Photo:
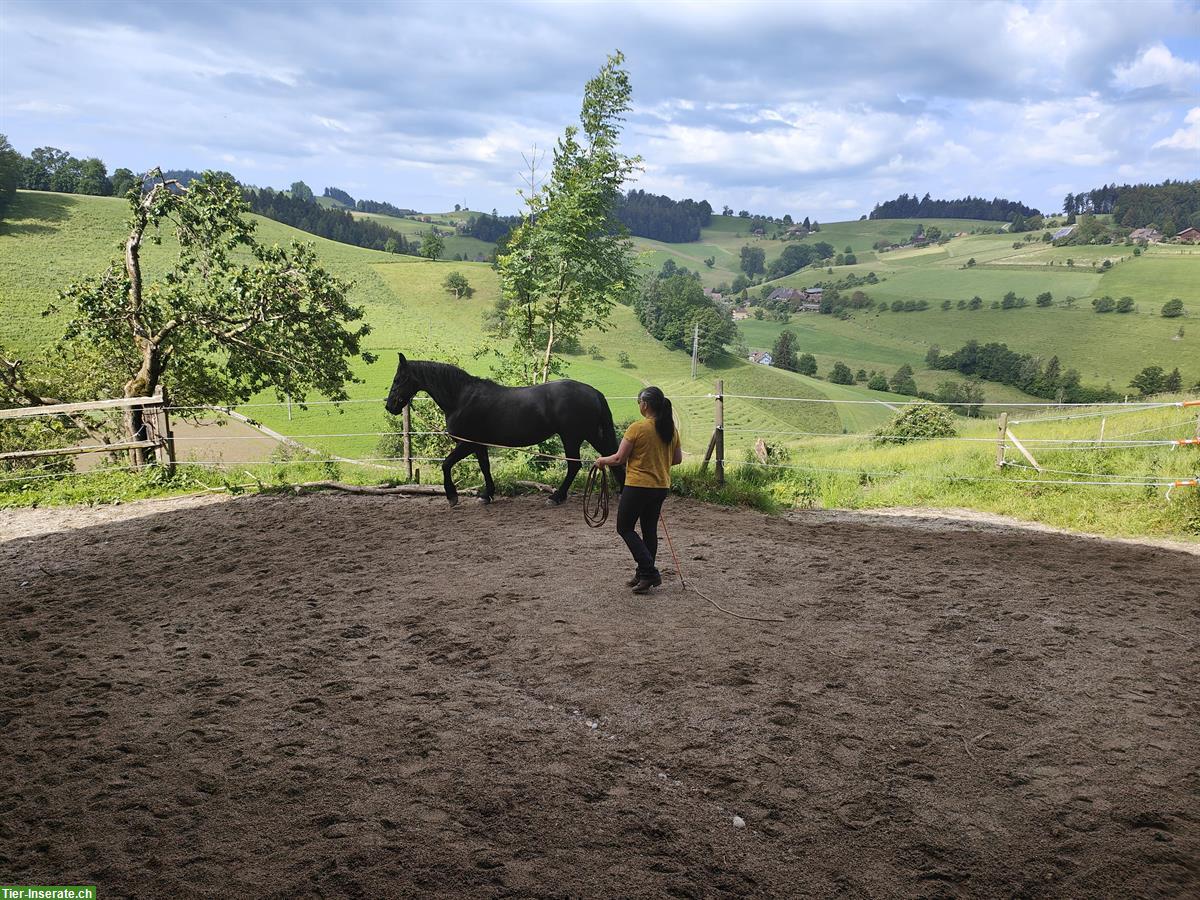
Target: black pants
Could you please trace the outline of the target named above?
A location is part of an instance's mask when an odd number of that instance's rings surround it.
[[[638,575],[654,576],[658,574],[655,562],[658,544],[657,526],[661,508],[670,489],[627,486],[621,492],[617,516],[617,531],[627,545],[637,564]],[[641,524],[641,537],[634,529],[639,520]]]

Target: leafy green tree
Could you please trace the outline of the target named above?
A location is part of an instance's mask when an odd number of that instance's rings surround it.
[[[972,257],[967,260],[966,267],[968,268],[972,268],[976,266],[976,259]]]
[[[315,202],[314,194],[307,184],[302,181],[298,181],[291,184],[290,193],[292,198],[304,203],[310,203]]]
[[[983,303],[982,298],[976,294],[968,303],[968,310],[977,310],[981,308]]]
[[[955,418],[951,410],[943,406],[926,402],[918,402],[908,406],[875,433],[877,441],[881,443],[905,443],[917,440],[951,436],[956,434]]]
[[[130,189],[140,184],[139,181],[131,170],[127,168],[119,168],[113,171],[111,178],[111,191],[113,196],[124,198]]]
[[[1092,305],[1096,313],[1108,313],[1113,311],[1116,307],[1116,302],[1109,296],[1102,296],[1093,300]]]
[[[4,218],[8,208],[15,196],[15,191],[21,182],[22,172],[22,157],[10,144],[6,136],[0,133],[0,221]]]
[[[890,388],[887,378],[881,373],[875,373],[869,378],[867,386],[872,390],[884,392],[888,392]]]
[[[944,311],[950,311],[953,305],[951,300],[944,300],[941,305],[941,309]]]
[[[803,353],[798,357],[796,371],[800,374],[812,377],[816,377],[818,370],[818,365],[814,355],[810,353]]]
[[[703,261],[705,266],[710,269],[715,266],[715,257],[710,256],[703,259]]]
[[[456,300],[472,296],[474,291],[466,277],[460,272],[456,270],[449,273],[443,281],[442,284],[443,289],[452,294]]]
[[[641,159],[623,155],[618,148],[622,119],[631,107],[631,88],[622,53],[610,55],[600,72],[585,85],[579,126],[568,126],[555,146],[549,181],[525,196],[527,207],[521,223],[512,230],[506,251],[497,258],[503,296],[498,307],[499,334],[512,340],[507,367],[511,375],[528,383],[547,381],[562,365],[554,351],[560,341],[575,337],[588,328],[605,329],[612,307],[632,290],[637,278],[627,231],[612,215],[624,181],[637,169]]]
[[[1124,296],[1116,303],[1116,313],[1126,313],[1133,312],[1135,308],[1135,302],[1133,298],[1128,296]]]
[[[765,273],[765,252],[762,248],[745,245],[740,250],[740,268],[749,278],[753,278],[757,275]]]
[[[345,399],[347,383],[356,381],[349,363],[351,356],[373,361],[375,357],[361,347],[370,327],[358,324],[364,313],[345,299],[351,286],[322,269],[311,246],[293,242],[289,248],[264,247],[253,238],[254,226],[238,185],[208,172],[185,188],[153,171],[147,180],[147,191],[130,193],[129,233],[121,256],[101,275],[72,284],[61,293],[61,301],[72,313],[61,348],[63,361],[79,356],[101,359],[99,380],[87,395],[149,396],[162,384],[169,384],[173,401],[183,405],[241,403],[260,390],[273,389],[281,400],[285,393],[301,403],[312,390],[334,399]],[[160,229],[173,230],[177,249],[173,261],[155,266],[156,277],[148,283],[140,259],[144,240],[158,240]],[[127,436],[134,439],[142,428],[137,410],[126,415]]]
[[[854,384],[854,378],[852,370],[844,363],[840,361],[835,361],[829,376],[829,381],[833,383],[842,384]]]
[[[428,232],[422,232],[421,235],[419,254],[426,259],[435,260],[440,259],[444,252],[445,242],[441,234],[436,229],[432,229]]]
[[[631,359],[627,351],[622,350],[618,352],[617,357],[619,365],[623,368],[628,368],[632,367]]]
[[[1052,293],[1047,291],[1037,295],[1036,300],[1037,306],[1043,308],[1052,306]]]
[[[1181,299],[1177,298],[1173,298],[1166,303],[1162,308],[1161,313],[1162,317],[1171,318],[1179,317],[1185,314],[1185,310]]]
[[[1179,393],[1182,389],[1182,376],[1177,366],[1165,378],[1163,384],[1163,391],[1169,393]]]
[[[797,371],[798,363],[796,351],[797,339],[795,333],[788,329],[784,329],[778,336],[771,351],[773,366],[790,371]]]
[[[1147,366],[1130,382],[1130,386],[1137,390],[1142,397],[1160,393],[1165,390],[1166,377],[1160,366]]]
[[[866,382],[868,378],[866,370],[861,367],[855,374],[855,382]]]
[[[891,377],[890,382],[891,388],[894,393],[905,394],[915,396],[918,392],[916,384],[913,376],[913,370],[910,365],[906,364],[899,368],[895,374]]]

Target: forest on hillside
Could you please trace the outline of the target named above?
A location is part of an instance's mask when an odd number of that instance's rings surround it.
[[[944,218],[958,218],[1003,221],[1012,221],[1015,214],[1027,218],[1040,215],[1040,211],[1019,202],[1000,198],[987,199],[969,196],[953,200],[934,200],[928,192],[921,199],[903,192],[898,198],[877,204],[868,217],[871,219]]]
[[[1182,181],[1167,180],[1159,184],[1107,185],[1077,194],[1070,193],[1064,198],[1063,211],[1070,216],[1086,214],[1112,214],[1116,223],[1124,227],[1135,228],[1155,226],[1168,238],[1189,227],[1200,227],[1200,180]]]

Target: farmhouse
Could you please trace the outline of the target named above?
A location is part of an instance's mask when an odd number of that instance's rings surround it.
[[[1200,230],[1194,227],[1190,227],[1180,232],[1176,237],[1177,242],[1190,243],[1195,243],[1200,241]]]
[[[768,296],[768,300],[773,301],[777,301],[781,300],[787,302],[797,301],[805,299],[805,295],[803,291],[791,288],[780,288],[775,290]]]
[[[1135,230],[1129,235],[1130,239],[1136,242],[1144,241],[1148,243],[1158,243],[1162,241],[1163,236],[1160,232],[1153,228],[1140,228]]]
[[[748,319],[751,317],[751,313],[749,309],[745,307],[739,307],[732,310],[732,319],[735,321],[739,321]]]
[[[773,361],[772,354],[768,351],[755,351],[750,354],[748,358],[750,362],[767,366],[772,365]]]

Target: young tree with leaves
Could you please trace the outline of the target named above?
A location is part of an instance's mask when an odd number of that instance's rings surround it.
[[[456,300],[471,296],[475,291],[470,285],[468,279],[460,272],[456,270],[448,274],[442,283],[443,289],[452,294]]]
[[[771,352],[772,366],[791,371],[797,371],[798,363],[796,348],[797,341],[795,333],[789,329],[784,329],[777,337]]]
[[[169,384],[173,401],[183,404],[228,404],[245,401],[257,391],[272,388],[281,400],[285,394],[302,402],[311,390],[334,399],[346,399],[346,384],[355,381],[349,358],[375,359],[360,346],[370,327],[358,324],[364,312],[346,300],[350,286],[322,269],[311,246],[293,242],[288,249],[261,246],[253,237],[254,223],[246,217],[248,208],[236,183],[209,172],[185,188],[155,171],[147,176],[142,190],[130,191],[131,214],[122,257],[114,260],[103,274],[71,285],[60,294],[61,302],[73,311],[60,350],[65,366],[77,357],[96,359],[94,385],[79,392],[85,395],[151,396],[160,384]],[[145,239],[159,244],[163,227],[175,233],[176,257],[151,281],[142,270],[141,253]],[[127,438],[136,439],[142,430],[139,410],[126,414]],[[134,463],[145,462],[141,451],[134,451]]]
[[[562,365],[555,349],[590,328],[605,328],[612,306],[632,289],[636,276],[628,232],[611,215],[623,183],[637,169],[641,158],[623,156],[618,145],[624,115],[631,107],[631,88],[621,52],[610,56],[598,74],[585,85],[579,126],[569,126],[555,147],[549,181],[541,186],[530,184],[525,215],[509,236],[506,251],[496,258],[503,292],[493,320],[497,334],[512,339],[506,367],[509,376],[527,383],[546,382]]]
[[[421,233],[421,237],[419,250],[419,254],[426,259],[437,260],[441,258],[444,253],[445,243],[444,239],[441,234],[434,229],[429,230],[431,231]]]

